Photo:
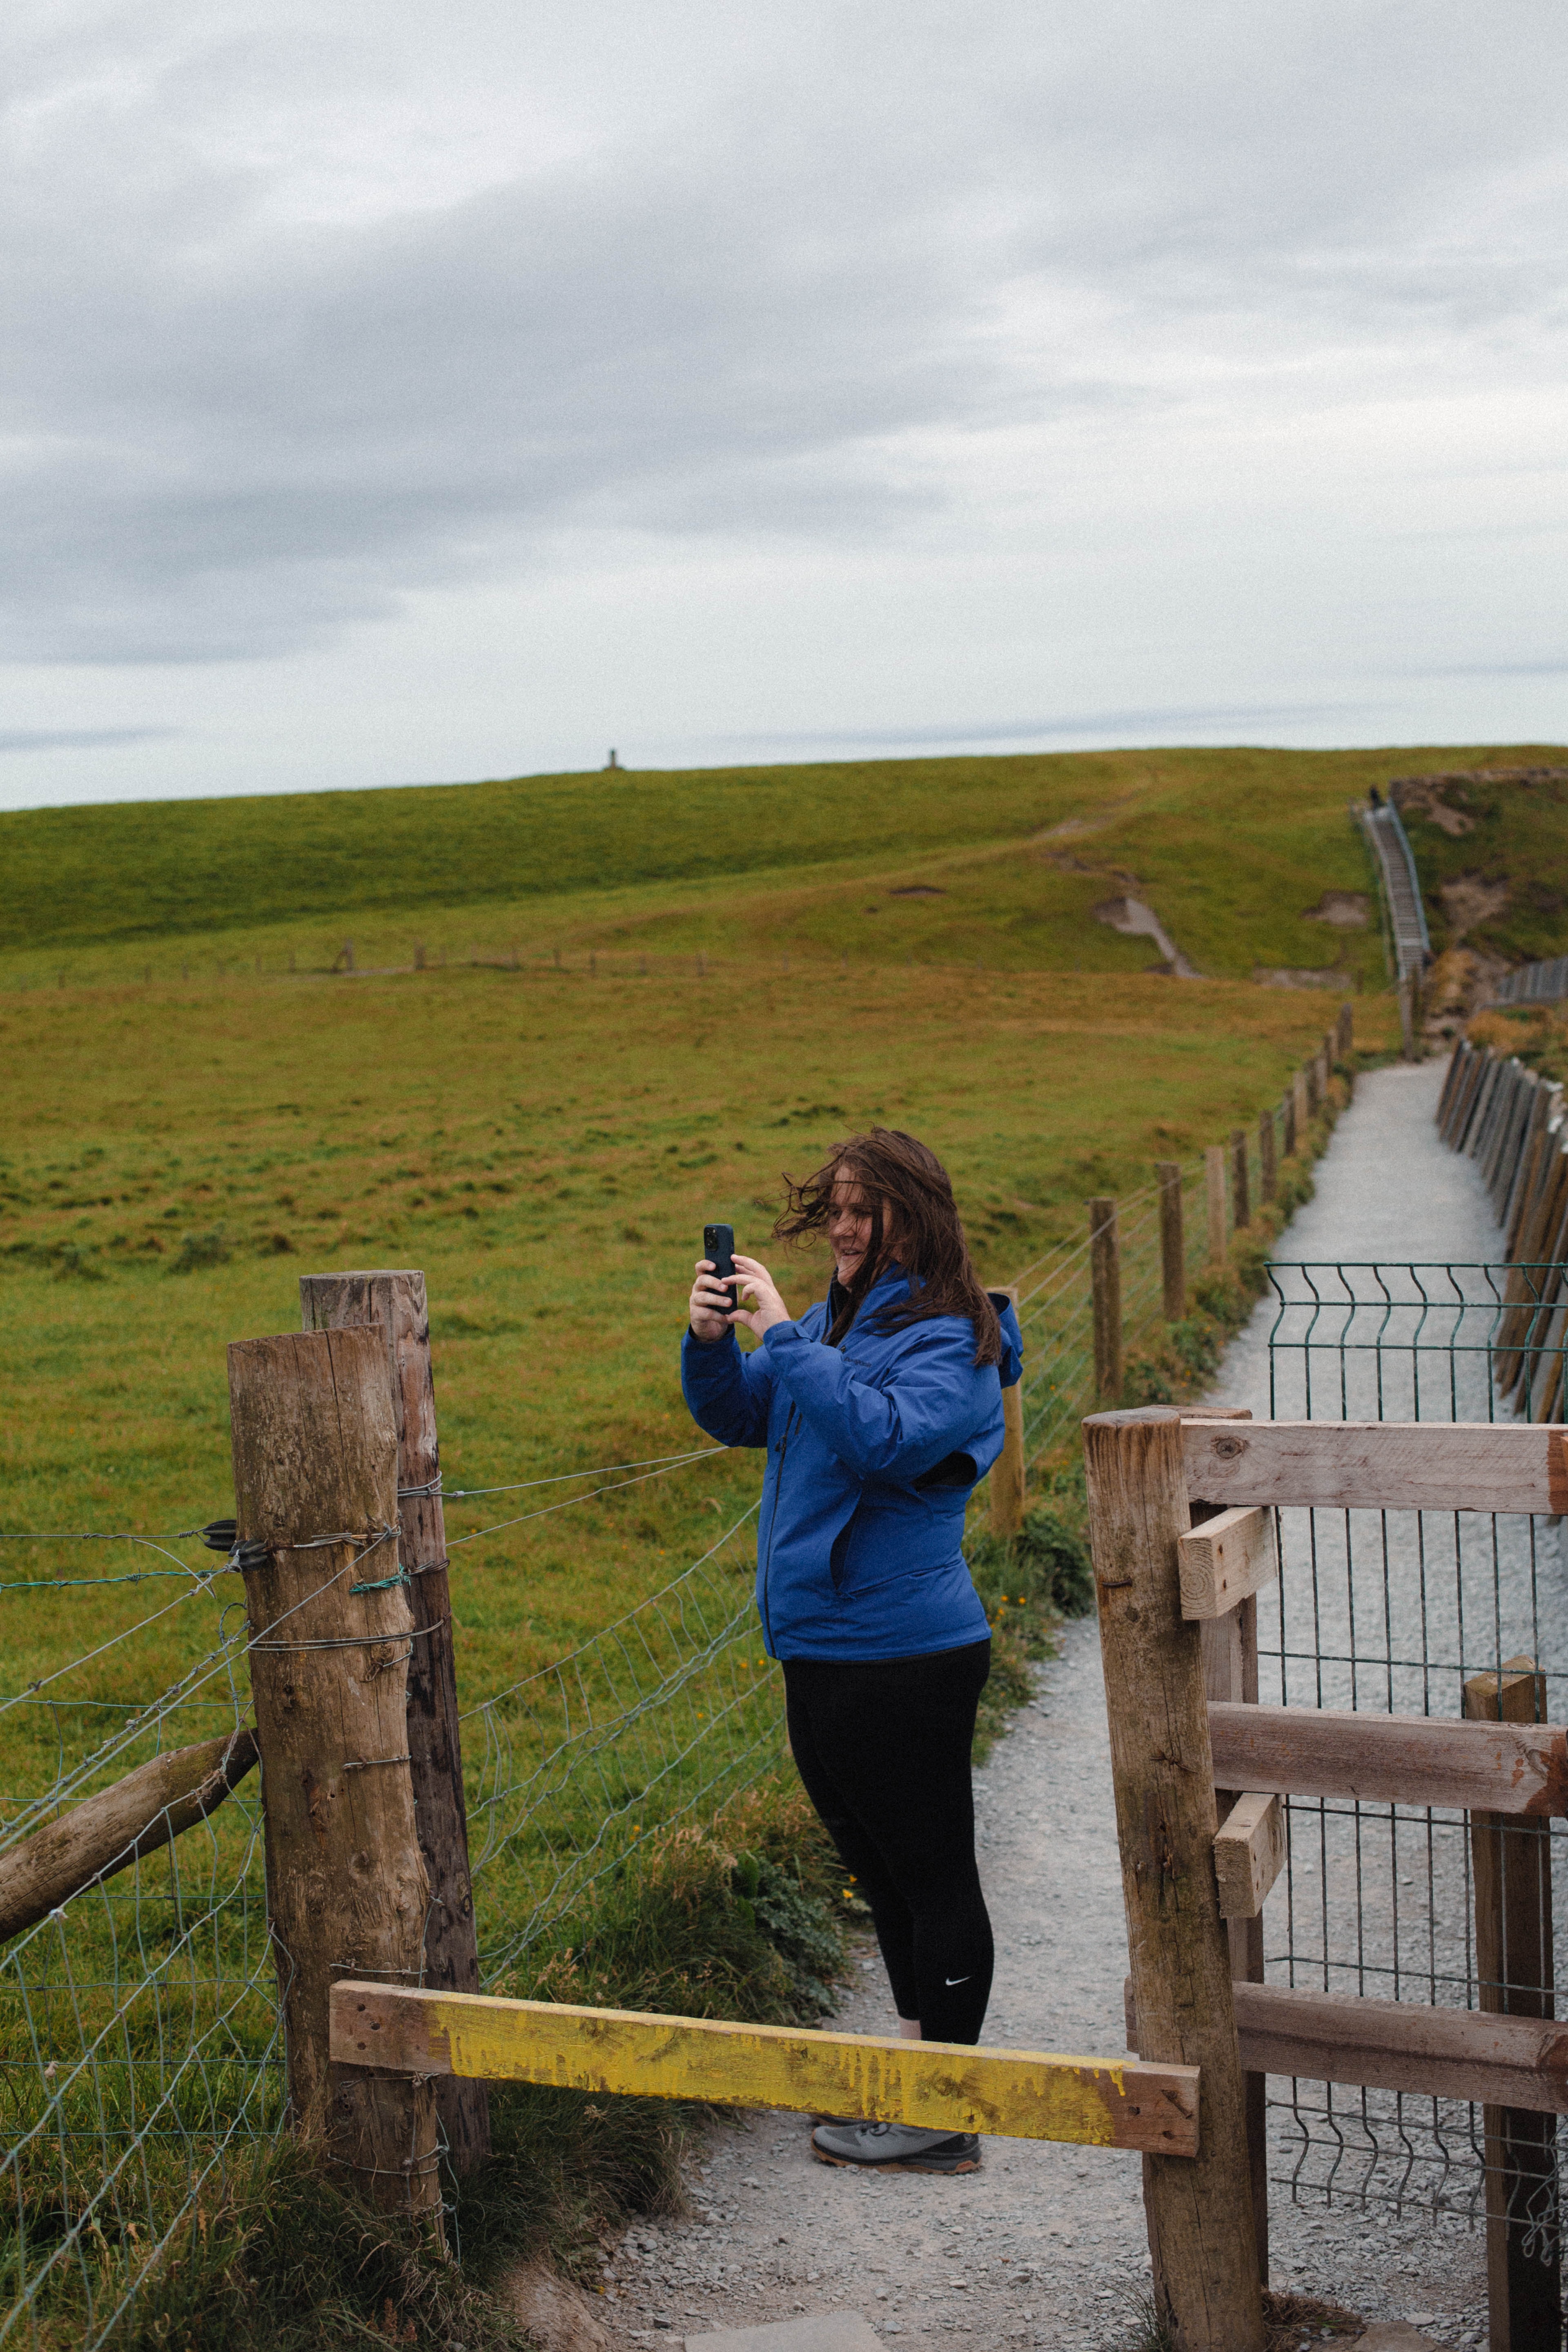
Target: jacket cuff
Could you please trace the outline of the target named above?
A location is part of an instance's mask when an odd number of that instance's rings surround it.
[[[696,1333],[689,1321],[683,1338],[683,1345],[688,1344],[704,1350],[710,1350],[722,1345],[727,1341],[738,1345],[734,1328],[731,1327],[718,1338],[713,1339],[704,1339]]]

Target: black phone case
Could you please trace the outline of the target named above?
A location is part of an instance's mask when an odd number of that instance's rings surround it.
[[[715,1272],[721,1279],[733,1276],[733,1228],[727,1225],[711,1225],[704,1227],[703,1241],[703,1255],[713,1262]],[[721,1242],[721,1236],[728,1237]]]

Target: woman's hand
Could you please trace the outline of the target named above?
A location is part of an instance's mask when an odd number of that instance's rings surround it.
[[[689,1311],[691,1331],[700,1341],[710,1344],[724,1337],[731,1328],[730,1318],[736,1305],[732,1286],[719,1281],[713,1274],[713,1261],[704,1259],[696,1263],[696,1277],[689,1296]]]
[[[761,1339],[772,1328],[793,1319],[767,1268],[758,1260],[735,1253],[733,1262],[743,1280],[736,1286],[740,1297],[751,1296],[752,1303],[740,1308],[732,1319],[743,1323]]]

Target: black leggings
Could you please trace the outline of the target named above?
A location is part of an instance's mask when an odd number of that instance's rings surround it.
[[[994,1945],[974,1854],[971,1753],[978,1699],[989,1674],[989,1640],[948,1652],[870,1664],[784,1661],[788,1730],[795,1760],[810,1800],[870,1907],[899,2013],[920,2021],[924,2039],[966,2043],[978,2041],[993,1976]]]

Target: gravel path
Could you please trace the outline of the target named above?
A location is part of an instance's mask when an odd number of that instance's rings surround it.
[[[956,2338],[1106,2352],[1132,2341],[1149,2276],[1137,2160],[1116,2152],[991,2139],[980,2174],[958,2179],[868,2176],[812,2162],[805,2119],[769,2114],[716,2131],[690,2180],[694,2221],[635,2229],[616,2253],[606,2287],[616,2341],[650,2341],[806,2313],[859,2310],[889,2338],[931,2350]],[[997,1932],[998,1972],[984,2038],[988,2043],[1109,2054],[1121,2051],[1125,1946],[1098,1640],[1092,1621],[1068,1628],[1058,1658],[1038,1671],[1038,1692],[976,1779],[982,1864]],[[1443,1150],[1432,1126],[1440,1065],[1366,1076],[1319,1171],[1317,1197],[1294,1221],[1282,1253],[1296,1258],[1484,1258],[1496,1253],[1497,1232],[1472,1167]],[[1483,2340],[1485,2290],[1480,2237],[1434,2233],[1425,2221],[1296,2206],[1278,2189],[1271,2202],[1274,2284],[1329,2295],[1374,2318],[1406,2318],[1452,2352]],[[1274,1310],[1266,1303],[1229,1353],[1215,1394],[1268,1412],[1267,1333]],[[880,1966],[869,1956],[837,2021],[851,2032],[896,2032]]]

